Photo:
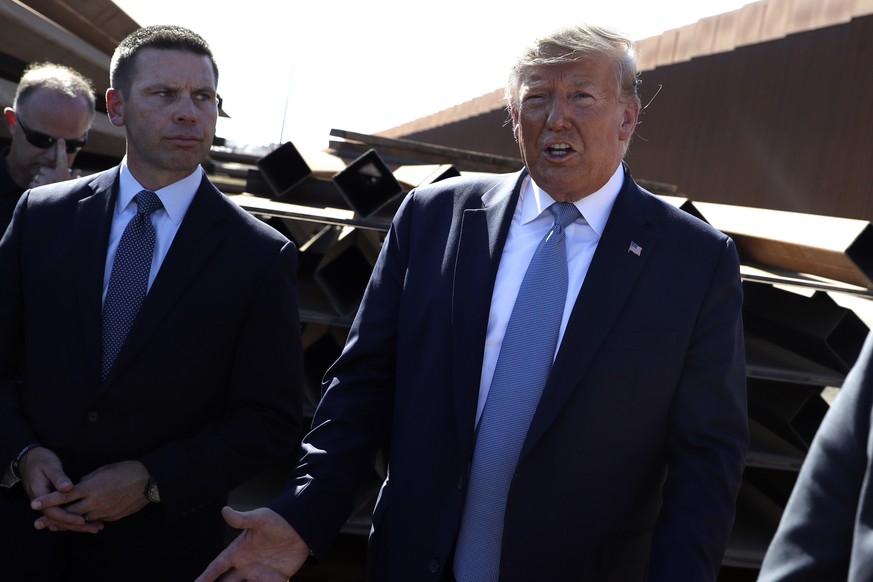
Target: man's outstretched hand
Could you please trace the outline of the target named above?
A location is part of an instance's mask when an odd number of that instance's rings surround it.
[[[261,508],[245,512],[238,512],[229,507],[224,507],[222,513],[225,520],[231,527],[244,531],[223,551],[213,560],[195,582],[238,582],[243,580],[262,582],[285,582],[299,570],[309,556],[309,547],[287,521],[271,509]]]

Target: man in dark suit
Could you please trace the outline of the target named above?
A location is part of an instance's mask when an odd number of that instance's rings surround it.
[[[127,153],[119,167],[85,178],[25,191],[0,246],[0,455],[4,486],[0,500],[0,543],[5,557],[0,578],[12,580],[165,581],[193,579],[223,546],[225,531],[220,512],[231,489],[298,445],[300,424],[301,351],[295,282],[296,249],[288,240],[235,205],[213,186],[199,165],[208,155],[217,122],[217,69],[207,43],[184,27],[160,26],[139,29],[121,42],[113,57],[106,100],[110,122],[127,130]],[[124,302],[143,295],[140,308]],[[132,259],[150,241],[147,255]]]
[[[637,122],[640,106],[633,41],[603,28],[580,25],[538,40],[517,62],[508,85],[509,110],[526,169],[513,175],[445,180],[409,193],[395,216],[343,352],[326,376],[326,391],[304,443],[293,485],[269,507],[243,513],[225,509],[226,520],[244,532],[214,561],[199,580],[286,580],[309,556],[322,557],[351,511],[355,490],[366,477],[379,450],[388,452],[388,471],[373,516],[368,565],[370,579],[382,581],[485,580],[714,581],[731,529],[748,440],[738,255],[730,238],[636,186],[622,160]],[[541,268],[539,247],[565,237],[564,280],[557,320],[544,385],[511,383],[535,358],[548,305],[514,309],[528,294],[527,264]],[[519,398],[542,389],[535,411],[517,427],[489,413],[506,400],[506,383]],[[524,431],[508,472],[484,457],[501,455],[501,441],[483,437],[494,428]],[[536,315],[520,333],[512,332],[517,312]],[[512,358],[502,354],[512,336]],[[504,374],[505,362],[523,364]],[[564,215],[582,214],[565,226]],[[516,412],[513,402],[499,410]]]
[[[873,544],[873,522],[871,490],[871,467],[873,398],[873,334],[869,334],[856,362],[817,431],[784,511],[776,533],[766,553],[758,580],[762,582],[840,581],[859,582],[869,580],[873,571],[873,553],[869,550]]]

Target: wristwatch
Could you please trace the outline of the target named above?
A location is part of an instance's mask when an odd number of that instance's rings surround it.
[[[150,478],[149,478],[146,485],[144,493],[149,502],[154,503],[161,503],[161,499],[160,496],[157,482]]]

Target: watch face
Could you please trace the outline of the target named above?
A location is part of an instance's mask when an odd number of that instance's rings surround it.
[[[158,486],[156,482],[152,482],[148,488],[148,498],[150,502],[155,503],[160,503],[160,498]]]

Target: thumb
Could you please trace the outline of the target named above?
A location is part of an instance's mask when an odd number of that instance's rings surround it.
[[[251,527],[253,520],[249,517],[252,512],[242,512],[235,510],[229,506],[225,506],[222,510],[222,515],[229,526],[235,529],[246,529]]]
[[[53,452],[46,449],[38,449],[33,452],[37,455],[33,459],[27,458],[28,464],[28,472],[30,472],[30,462],[33,461],[35,470],[42,474],[50,483],[55,490],[64,493],[69,492],[74,487],[74,483],[64,471],[63,466],[60,460]]]
[[[46,477],[50,480],[57,491],[64,493],[68,492],[73,488],[74,484],[72,480],[68,477],[60,467],[49,466],[45,471]]]

